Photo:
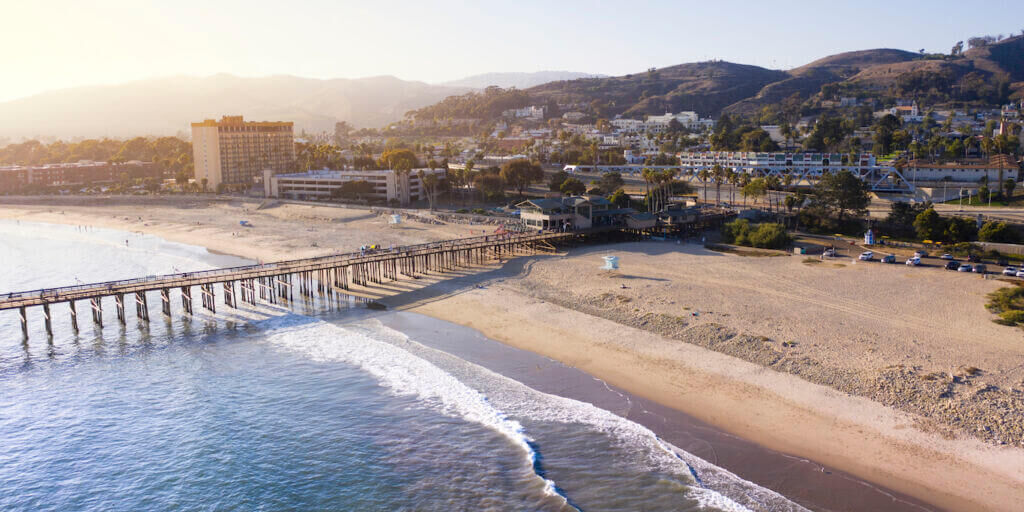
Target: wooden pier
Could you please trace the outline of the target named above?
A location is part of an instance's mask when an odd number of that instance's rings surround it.
[[[406,277],[415,278],[429,272],[445,272],[521,255],[556,252],[558,246],[574,245],[591,240],[605,241],[639,236],[617,229],[605,229],[573,232],[526,233],[483,236],[392,248],[221,269],[0,294],[0,310],[19,309],[23,338],[29,338],[28,308],[41,307],[47,335],[52,337],[52,306],[65,302],[70,314],[72,328],[76,333],[79,328],[77,301],[88,301],[94,324],[102,329],[104,320],[103,299],[113,296],[118,324],[125,325],[127,318],[125,303],[126,297],[134,302],[138,321],[150,322],[147,293],[159,291],[162,314],[170,318],[172,294],[180,295],[183,314],[194,315],[197,297],[198,305],[212,314],[216,313],[216,288],[220,288],[224,306],[238,309],[243,303],[255,306],[260,302],[275,304],[294,300],[295,293],[310,298],[315,294],[344,293],[354,286],[370,286]],[[198,296],[193,294],[193,287],[198,287]]]

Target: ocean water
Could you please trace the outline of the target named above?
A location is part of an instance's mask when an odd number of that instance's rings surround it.
[[[30,308],[31,338],[23,342],[16,312],[0,312],[0,510],[522,510],[571,511],[804,510],[780,495],[743,480],[661,440],[648,429],[588,403],[541,392],[423,341],[423,333],[398,331],[351,300],[321,300],[235,311],[219,303],[217,316],[198,311],[193,319],[183,316],[175,294],[171,320],[160,314],[158,297],[150,296],[150,324],[135,320],[134,303],[126,299],[127,326],[118,324],[109,298],[103,328],[93,327],[85,302],[79,304],[79,333],[71,331],[66,304],[53,307],[55,337],[46,338],[39,308]],[[144,235],[80,227],[0,222],[0,292],[243,264],[243,260]]]

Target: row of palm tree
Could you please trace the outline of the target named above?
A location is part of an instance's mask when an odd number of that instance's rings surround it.
[[[641,170],[641,175],[645,182],[646,197],[650,200],[649,210],[653,212],[660,211],[667,208],[672,191],[672,186],[679,169],[665,169],[661,170],[646,168]]]
[[[740,188],[744,206],[746,206],[748,197],[753,197],[749,194],[743,194],[742,189],[748,185],[753,179],[764,179],[765,191],[763,196],[767,198],[770,208],[781,208],[781,199],[778,194],[779,191],[790,190],[796,179],[792,174],[787,174],[781,177],[777,175],[769,175],[762,178],[755,178],[751,173],[741,172],[715,164],[712,168],[699,170],[696,174],[697,179],[702,183],[704,190],[703,198],[707,200],[707,186],[709,182],[714,182],[716,190],[716,203],[721,204],[721,185],[726,183],[731,185],[729,202],[735,204],[735,191]]]

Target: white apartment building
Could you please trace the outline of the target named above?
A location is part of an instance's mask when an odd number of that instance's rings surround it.
[[[404,206],[427,197],[419,176],[419,172],[436,175],[440,178],[445,178],[445,168],[438,169],[414,169],[409,173],[401,174],[391,170],[315,170],[299,173],[273,175],[271,171],[264,171],[264,191],[266,197],[306,200],[322,200],[330,197],[335,190],[340,190],[344,182],[364,181],[370,183],[374,189],[365,197],[370,200],[395,201]]]
[[[503,117],[517,119],[524,118],[536,120],[543,120],[545,111],[545,106],[529,106],[524,108],[506,110],[502,112]]]
[[[673,119],[679,122],[685,128],[689,130],[696,130],[705,126],[704,121],[709,121],[713,127],[713,121],[709,120],[702,120],[696,112],[690,111],[687,111],[674,114],[669,113],[659,116],[649,116],[645,124],[646,130],[656,133],[666,130]]]
[[[620,118],[611,120],[610,124],[614,127],[617,132],[640,132],[645,131],[645,122],[641,120]]]

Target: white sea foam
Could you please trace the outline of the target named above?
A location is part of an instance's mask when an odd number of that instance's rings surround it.
[[[436,406],[442,413],[486,426],[504,436],[523,451],[530,470],[542,481],[544,493],[561,498],[568,506],[568,500],[558,492],[555,482],[536,473],[537,454],[530,444],[533,440],[528,435],[522,425],[492,405],[486,396],[467,386],[451,375],[431,363],[393,345],[373,338],[363,333],[304,317],[284,316],[267,322],[272,329],[267,341],[285,349],[299,352],[316,361],[339,361],[353,365],[372,375],[385,387],[395,394],[415,396],[426,404]]]
[[[374,338],[389,341],[407,351],[441,366],[455,378],[487,393],[494,405],[514,417],[568,424],[581,424],[602,432],[628,448],[633,453],[643,453],[648,469],[692,477],[695,483],[690,493],[702,506],[731,511],[765,510],[778,511],[806,511],[806,509],[775,492],[745,480],[728,471],[667,443],[646,427],[588,403],[540,392],[494,372],[416,342],[403,333],[382,325],[374,319],[368,327]]]

